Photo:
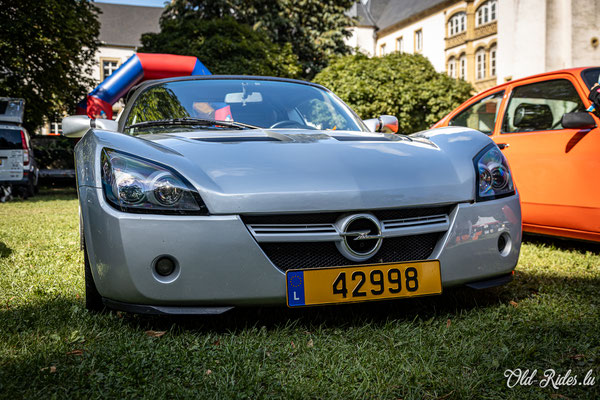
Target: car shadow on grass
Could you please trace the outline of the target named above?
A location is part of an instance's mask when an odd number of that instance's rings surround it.
[[[594,293],[600,286],[600,279],[583,279],[579,277],[557,276],[537,272],[534,274],[517,270],[514,281],[504,286],[482,290],[476,290],[463,287],[445,289],[443,295],[342,305],[291,309],[284,306],[258,307],[239,307],[221,315],[205,316],[151,316],[109,311],[103,314],[92,314],[85,310],[83,299],[67,298],[60,296],[38,300],[23,306],[13,306],[10,301],[0,306],[0,323],[10,329],[34,329],[38,331],[53,331],[73,320],[77,326],[84,321],[95,321],[109,329],[118,321],[133,330],[166,330],[199,333],[238,333],[254,327],[264,326],[268,329],[280,329],[288,327],[310,331],[319,328],[351,328],[369,325],[375,327],[384,326],[391,321],[397,323],[435,319],[451,319],[472,311],[505,307],[517,307],[519,302],[535,297],[541,292],[547,295],[564,295],[571,292]]]
[[[6,245],[4,242],[0,241],[0,258],[3,258],[8,257],[11,253],[12,255],[12,249],[6,246]]]
[[[561,293],[587,286],[596,289],[600,287],[600,279],[586,280],[576,277],[560,277],[538,273],[533,274],[516,270],[514,281],[504,286],[482,290],[476,290],[464,287],[446,289],[442,295],[384,301],[291,309],[284,306],[272,307],[238,307],[221,315],[213,316],[153,316],[128,314],[123,317],[127,323],[144,329],[167,330],[176,327],[187,331],[194,330],[205,332],[239,332],[251,327],[262,326],[275,329],[290,326],[301,327],[309,331],[317,327],[351,328],[364,326],[368,324],[372,326],[382,326],[392,321],[399,323],[420,320],[425,321],[438,318],[450,319],[476,309],[489,309],[497,307],[518,307],[519,302],[537,296],[540,292],[549,293]]]
[[[82,320],[90,321],[94,320],[108,329],[118,321],[134,331],[143,331],[152,330],[161,331],[174,329],[182,332],[209,333],[239,333],[251,328],[264,326],[269,329],[281,329],[286,327],[301,328],[305,330],[312,330],[317,326],[325,328],[348,328],[368,325],[376,327],[385,325],[389,320],[400,323],[404,321],[425,320],[444,316],[451,317],[473,309],[499,306],[512,300],[519,301],[513,290],[506,288],[496,288],[480,291],[464,288],[446,289],[442,295],[425,297],[330,306],[309,307],[297,309],[291,309],[284,306],[267,306],[239,307],[220,315],[182,316],[157,316],[128,313],[106,309],[103,313],[92,313],[84,309],[83,299],[72,299],[59,296],[54,298],[40,299],[24,306],[13,306],[10,301],[0,306],[0,323],[10,330],[14,328],[20,331],[33,329],[43,334],[45,331],[52,332],[73,321],[78,326]],[[529,292],[525,289],[518,292],[527,297]]]

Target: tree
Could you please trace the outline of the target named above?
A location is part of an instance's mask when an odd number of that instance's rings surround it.
[[[189,15],[178,18],[163,18],[161,22],[161,32],[144,34],[142,38],[142,47],[139,52],[180,54],[196,56],[213,74],[235,74],[272,75],[286,77],[296,77],[301,72],[297,57],[293,54],[290,44],[281,45],[275,44],[261,31],[254,31],[251,27],[237,22],[231,17],[226,17],[204,21]]]
[[[90,77],[93,58],[98,46],[99,23],[97,17],[98,10],[89,0],[47,0],[25,1],[14,0],[2,3],[0,10],[0,86],[0,96],[17,97],[24,98],[26,102],[25,115],[25,125],[30,130],[34,130],[42,124],[44,116],[52,117],[65,111],[74,111],[77,101],[82,98],[93,83]]]
[[[370,118],[386,114],[398,116],[400,133],[411,133],[428,128],[471,96],[473,89],[469,83],[451,78],[445,74],[437,72],[427,58],[419,54],[393,53],[385,56],[369,58],[362,54],[340,57],[317,75],[314,81],[327,87],[332,90],[347,103],[363,118]]]
[[[356,0],[175,0],[165,9],[162,24],[171,19],[181,19],[192,18],[203,21],[208,21],[228,17],[234,18],[237,22],[250,26],[256,31],[262,31],[273,43],[283,46],[291,45],[291,49],[297,56],[302,67],[302,77],[311,78],[324,67],[332,56],[349,54],[351,50],[344,42],[344,38],[351,34],[346,28],[352,25],[354,21],[345,14]]]

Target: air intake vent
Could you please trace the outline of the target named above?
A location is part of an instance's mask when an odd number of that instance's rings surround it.
[[[369,260],[358,262],[350,261],[340,253],[333,242],[316,242],[260,243],[261,248],[273,264],[279,269],[284,272],[290,269],[307,269],[325,267],[356,265],[360,264],[411,261],[428,259],[441,235],[440,233],[431,233],[429,234],[408,236],[392,238],[384,240],[380,250]]]

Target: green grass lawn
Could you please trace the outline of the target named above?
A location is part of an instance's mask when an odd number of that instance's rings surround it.
[[[284,308],[238,309],[219,317],[171,318],[146,317],[121,313],[89,314],[84,307],[83,256],[79,250],[77,201],[73,191],[47,191],[31,200],[0,204],[0,398],[273,398],[500,399],[549,398],[600,399],[600,248],[592,245],[526,238],[514,283],[484,292],[465,289],[446,290],[442,296],[389,302],[296,310]],[[595,386],[564,386],[559,389],[521,386],[506,388],[505,369],[538,369],[538,380],[546,369],[554,369],[557,374],[575,373],[580,381],[590,368],[596,380]]]

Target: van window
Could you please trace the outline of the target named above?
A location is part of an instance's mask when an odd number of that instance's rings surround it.
[[[4,150],[23,149],[22,143],[21,134],[20,130],[12,129],[0,129],[0,150]]]

